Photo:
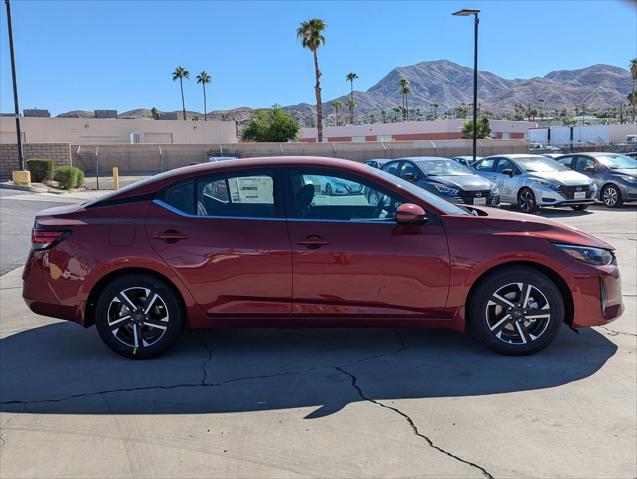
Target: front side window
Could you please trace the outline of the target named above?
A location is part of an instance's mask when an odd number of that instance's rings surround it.
[[[496,172],[499,173],[503,173],[504,170],[510,170],[515,174],[519,174],[518,170],[515,166],[510,160],[503,158],[501,158],[498,163],[497,166]]]
[[[407,175],[411,174],[412,179],[417,177],[416,168],[414,164],[410,162],[404,162],[401,168],[400,175],[400,177],[405,177],[405,175]]]
[[[570,168],[571,166],[572,161],[572,157],[570,156],[561,158],[558,160],[557,161],[563,165]]]
[[[395,216],[396,209],[403,202],[400,198],[386,193],[373,185],[353,177],[345,177],[338,174],[320,173],[298,171],[290,173],[290,200],[291,204],[288,210],[288,216],[297,218],[320,220],[359,221],[392,220]]]

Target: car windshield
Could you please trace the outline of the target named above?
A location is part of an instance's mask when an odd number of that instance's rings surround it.
[[[470,214],[467,210],[449,202],[413,184],[394,175],[381,170],[370,167],[370,173],[382,178],[390,181],[405,190],[417,196],[446,214],[451,215],[466,215]]]
[[[637,159],[634,159],[628,156],[615,154],[616,155],[601,155],[597,156],[598,160],[607,167],[611,169],[637,169]]]
[[[465,176],[474,174],[466,167],[454,161],[446,159],[433,159],[429,160],[414,161],[418,166],[427,176]]]
[[[568,171],[569,168],[552,159],[539,156],[530,156],[526,157],[515,157],[514,160],[521,168],[527,172],[547,172]]]

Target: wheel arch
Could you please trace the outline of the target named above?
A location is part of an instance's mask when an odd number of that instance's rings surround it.
[[[515,261],[496,265],[483,272],[473,283],[467,295],[465,306],[465,311],[469,311],[470,302],[477,286],[488,276],[500,271],[513,268],[517,266],[522,266],[533,269],[543,274],[553,281],[558,288],[562,296],[564,303],[564,321],[568,326],[572,326],[574,311],[573,296],[568,286],[562,277],[554,270],[542,264],[530,261]],[[470,321],[468,314],[466,321]]]
[[[618,192],[618,193],[621,197],[621,189],[617,183],[611,180],[607,180],[601,187],[598,191],[598,196],[601,201],[603,201],[603,196],[602,196],[604,189],[608,187],[608,186],[612,186],[616,188]]]
[[[105,286],[110,282],[121,276],[132,274],[142,274],[151,276],[166,283],[173,291],[178,299],[187,324],[187,309],[183,295],[175,283],[166,276],[154,270],[141,267],[128,267],[115,270],[108,273],[98,280],[93,286],[87,298],[84,317],[84,327],[89,327],[95,324],[95,308],[99,295]]]

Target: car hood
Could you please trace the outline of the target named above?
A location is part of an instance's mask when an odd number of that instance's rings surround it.
[[[441,176],[428,176],[427,179],[433,183],[437,183],[467,191],[488,190],[492,187],[493,183],[488,180],[487,179],[476,174],[476,175]]]
[[[509,232],[545,238],[552,242],[609,249],[614,249],[614,247],[602,240],[571,226],[553,220],[538,216],[512,212],[496,208],[472,207],[482,213],[479,218],[482,223],[492,228]]]
[[[614,169],[609,171],[612,174],[624,175],[633,177],[637,177],[637,169]]]
[[[592,183],[591,179],[584,175],[575,171],[570,170],[568,171],[546,172],[531,172],[527,173],[530,178],[539,178],[569,186],[572,185],[587,185]]]

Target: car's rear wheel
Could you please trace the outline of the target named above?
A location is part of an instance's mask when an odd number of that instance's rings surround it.
[[[525,355],[534,353],[544,348],[554,340],[564,319],[564,302],[559,289],[551,279],[537,270],[526,267],[512,267],[498,271],[482,280],[472,294],[468,307],[470,326],[477,337],[487,346],[498,353],[509,355]]]
[[[535,196],[532,190],[528,188],[522,188],[518,194],[518,205],[520,209],[526,213],[532,213],[537,212],[539,208],[537,204]]]
[[[611,184],[605,186],[602,191],[601,196],[602,201],[606,207],[613,208],[617,208],[622,206],[623,202],[620,190],[617,186]]]
[[[585,204],[581,205],[574,205],[570,207],[575,211],[583,211],[587,209],[589,205]]]
[[[150,275],[132,274],[115,279],[107,285],[97,301],[95,311],[96,327],[101,338],[110,349],[123,356],[135,359],[143,359],[155,357],[163,353],[175,343],[184,327],[185,320],[180,301],[173,289],[164,282]]]

